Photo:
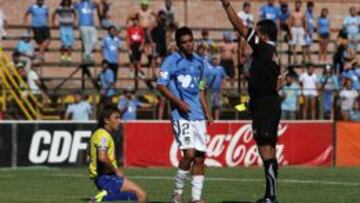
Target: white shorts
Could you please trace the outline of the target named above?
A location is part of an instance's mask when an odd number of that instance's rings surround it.
[[[290,43],[292,45],[299,45],[304,46],[306,45],[305,40],[305,32],[304,28],[300,27],[292,27],[291,29],[291,33],[292,39]]]
[[[174,129],[174,135],[179,147],[179,149],[183,150],[186,149],[196,149],[197,151],[206,152],[207,135],[206,126],[206,121],[204,120],[194,121],[180,120],[178,121],[172,121],[173,131]]]

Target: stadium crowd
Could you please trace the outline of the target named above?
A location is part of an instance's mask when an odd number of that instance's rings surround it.
[[[150,0],[140,0],[139,10],[130,13],[124,25],[118,25],[110,15],[111,1],[105,0],[94,1],[90,0],[81,0],[74,2],[70,0],[62,0],[57,8],[49,8],[44,0],[36,0],[36,3],[30,5],[24,16],[23,24],[30,28],[18,43],[13,54],[13,59],[27,81],[33,94],[42,96],[43,100],[48,99],[36,70],[46,59],[45,54],[51,41],[50,27],[58,27],[62,45],[60,50],[61,54],[60,60],[64,63],[71,63],[74,43],[74,30],[78,28],[81,38],[83,50],[82,62],[88,64],[101,63],[102,70],[98,77],[102,105],[112,101],[112,97],[118,94],[116,84],[119,66],[119,55],[121,50],[128,50],[130,65],[134,72],[134,80],[144,80],[149,88],[153,87],[153,82],[157,76],[157,68],[168,54],[177,50],[172,41],[172,36],[179,24],[171,0],[164,0],[164,7],[158,11],[152,10]],[[360,66],[357,55],[358,49],[357,45],[360,38],[360,10],[354,7],[349,7],[349,13],[343,17],[343,24],[335,37],[332,30],[337,30],[330,22],[331,11],[326,7],[322,8],[320,13],[315,13],[315,1],[296,1],[293,11],[287,1],[268,0],[259,11],[253,11],[251,1],[245,1],[237,16],[243,19],[247,27],[254,27],[257,19],[270,19],[276,22],[280,31],[278,40],[289,44],[289,55],[288,67],[284,67],[282,80],[279,86],[279,93],[283,98],[282,107],[283,119],[329,119],[340,118],[345,120],[360,121],[360,105],[359,100],[360,80]],[[203,58],[207,68],[205,74],[209,91],[209,101],[211,101],[215,119],[220,119],[224,103],[223,88],[234,89],[237,83],[240,95],[247,95],[247,83],[252,51],[247,43],[232,32],[224,32],[220,42],[211,38],[211,31],[204,28],[201,32],[201,38],[196,40],[196,52]],[[152,106],[138,101],[135,97],[135,88],[126,90],[118,105],[124,115],[129,115],[129,119],[136,119],[137,107],[147,108]],[[76,114],[91,114],[91,108],[77,91],[75,95],[76,103],[68,106],[64,117],[83,120],[91,117]],[[0,38],[7,38],[6,26],[17,22],[8,22],[0,3]],[[97,44],[101,44],[102,61],[95,61],[93,54]],[[158,118],[162,120],[166,101],[159,97]],[[335,53],[329,58],[328,45],[332,39],[336,39]],[[102,36],[102,42],[98,43],[98,29],[107,29],[107,36]],[[319,46],[318,56],[315,60],[311,50],[317,42]],[[151,69],[151,74],[146,76],[143,63]],[[119,35],[123,32],[126,37],[125,43]],[[32,44],[32,36],[36,43],[37,49]],[[299,52],[302,56],[301,63],[298,58]]]

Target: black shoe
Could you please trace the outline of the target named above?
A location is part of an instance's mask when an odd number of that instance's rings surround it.
[[[262,198],[258,200],[254,203],[277,203],[279,202],[275,199],[274,201],[268,198]]]

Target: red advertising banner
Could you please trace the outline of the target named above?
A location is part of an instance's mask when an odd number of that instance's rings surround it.
[[[277,147],[277,157],[280,165],[326,166],[330,166],[333,162],[333,124],[326,122],[287,122],[280,124],[278,133],[279,139]],[[170,122],[130,122],[125,124],[124,147],[125,167],[168,167],[177,166],[181,153],[177,148],[176,142],[173,136],[172,128]],[[257,149],[251,130],[251,124],[247,122],[217,122],[208,127],[208,141],[206,165],[216,167],[256,166],[262,164]]]

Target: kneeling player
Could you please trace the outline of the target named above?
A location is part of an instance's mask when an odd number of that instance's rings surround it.
[[[182,27],[176,31],[175,37],[177,45],[180,51],[174,53],[166,58],[161,67],[160,77],[157,82],[159,91],[171,102],[171,113],[172,121],[175,137],[184,155],[179,164],[175,179],[175,188],[173,193],[172,202],[177,203],[181,202],[181,198],[186,178],[191,171],[192,178],[192,202],[202,202],[201,197],[204,179],[204,163],[206,148],[206,119],[212,120],[206,103],[204,89],[205,85],[203,80],[204,74],[204,63],[202,59],[194,53],[194,41],[192,31],[186,27]]]
[[[117,166],[115,155],[115,147],[112,135],[115,131],[119,130],[120,124],[120,112],[115,106],[108,106],[104,108],[99,117],[98,124],[98,128],[91,137],[90,144],[90,156],[89,175],[97,187],[100,191],[97,195],[91,198],[92,203],[93,202],[129,200],[141,202],[146,202],[147,194],[141,187],[124,177],[123,173]]]

